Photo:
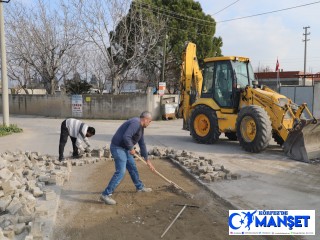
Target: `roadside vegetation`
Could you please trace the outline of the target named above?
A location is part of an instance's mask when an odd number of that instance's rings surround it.
[[[171,93],[175,93],[179,88],[181,57],[186,41],[190,41],[196,44],[198,59],[200,66],[203,58],[222,55],[221,49],[223,45],[222,37],[216,35],[216,21],[212,16],[204,12],[199,2],[195,0],[93,0],[89,1],[79,0],[67,0],[53,1],[41,0],[28,1],[18,0],[6,4],[5,11],[7,59],[9,79],[15,82],[17,91],[23,89],[26,94],[32,94],[33,89],[46,89],[48,94],[54,95],[58,89],[69,94],[85,94],[91,86],[102,94],[104,89],[111,94],[116,95],[126,91],[126,86],[134,86],[138,89],[146,91],[148,87],[158,87],[158,82],[166,82],[166,89]]]
[[[12,134],[13,133],[18,133],[23,131],[24,130],[18,127],[18,126],[14,124],[10,124],[10,126],[8,126],[0,125],[0,137]]]

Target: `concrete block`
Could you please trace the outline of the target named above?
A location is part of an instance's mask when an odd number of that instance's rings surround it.
[[[107,158],[111,158],[112,157],[111,154],[110,150],[105,148],[104,151],[103,156]]]
[[[31,229],[31,233],[33,236],[34,237],[42,237],[42,231],[43,223],[41,222],[33,222],[32,225]]]
[[[0,198],[4,196],[4,191],[2,190],[0,190]]]
[[[56,193],[52,190],[45,190],[44,192],[45,200],[49,201],[55,199],[56,199]]]
[[[226,172],[225,179],[227,180],[231,180],[232,178],[231,179],[231,174],[227,173]]]
[[[180,162],[181,163],[182,163],[188,159],[184,157],[178,157],[180,156],[176,157],[176,160]]]
[[[70,161],[68,161],[67,164],[67,166],[66,166],[69,173],[73,172],[72,171],[72,166]]]
[[[224,170],[224,166],[219,164],[214,164],[213,166],[215,171],[223,171]]]
[[[35,207],[36,203],[36,198],[32,195],[34,194],[31,194],[26,197],[24,198],[27,200],[26,204],[28,208],[32,211]]]
[[[49,162],[47,166],[47,169],[50,170],[54,170],[56,166],[54,163],[50,162]]]
[[[18,198],[14,197],[8,206],[6,210],[10,213],[14,215],[15,214],[16,214],[18,210],[22,207],[22,205],[19,200]]]
[[[232,173],[231,176],[232,181],[233,180],[237,180],[241,178],[241,175],[236,173]]]
[[[48,182],[50,178],[50,176],[46,175],[41,175],[38,177],[38,181],[43,182]]]
[[[4,179],[2,180],[7,181],[13,176],[13,173],[9,170],[6,168],[4,168],[0,170],[0,179]]]
[[[9,238],[5,237],[2,229],[0,227],[0,239],[3,240],[9,240]]]
[[[58,178],[58,176],[56,175],[51,175],[49,179],[48,184],[55,184],[53,185],[57,184]]]
[[[32,212],[28,206],[27,204],[22,204],[22,206],[17,213],[21,216],[28,216],[32,214]]]
[[[230,172],[230,170],[229,170],[225,168],[224,167],[223,172],[225,172],[227,174],[231,173]]]
[[[38,155],[38,160],[41,161],[46,161],[48,159],[47,156],[41,155],[43,156]]]
[[[7,160],[6,160],[1,157],[0,158],[0,169],[7,168],[8,164],[9,165]]]
[[[168,158],[175,159],[177,160],[178,156],[175,154],[171,153],[167,155]]]
[[[41,197],[43,195],[43,191],[39,190],[41,189],[37,187],[34,187],[32,191],[34,197]]]
[[[209,174],[211,178],[213,182],[215,177],[216,178],[219,177],[219,173],[217,172],[212,172],[214,173],[209,173]]]
[[[39,187],[41,191],[45,186],[45,182],[37,182],[36,185],[36,187]]]
[[[23,223],[17,223],[19,224],[15,224],[14,227],[14,233],[17,235],[21,234],[25,229],[25,224]]]
[[[226,173],[222,171],[218,171],[218,176],[220,176],[223,180],[225,178],[226,174]]]
[[[18,223],[23,223],[25,224],[33,221],[34,219],[35,218],[31,215],[26,215],[22,216],[19,216],[18,219]]]
[[[212,182],[219,182],[223,180],[223,178],[219,176],[213,176],[215,177],[211,177]]]
[[[190,160],[185,160],[187,161],[183,161],[183,165],[185,166],[189,166],[191,162]]]
[[[212,166],[213,164],[214,166],[214,160],[210,159],[205,159],[208,164]]]
[[[14,231],[12,230],[3,230],[3,234],[6,238],[10,239],[14,239],[15,235]]]
[[[33,235],[30,234],[26,236],[24,240],[34,240]]]
[[[11,196],[9,195],[5,196],[1,198],[0,199],[0,210],[1,212],[5,211],[8,206],[12,200]]]
[[[210,174],[200,174],[200,178],[203,182],[210,183],[211,182],[211,178]]]
[[[198,166],[198,172],[201,173],[207,173],[207,166]]]
[[[16,188],[16,187],[13,181],[9,180],[7,181],[2,183],[2,187],[5,195],[11,195],[15,192]]]
[[[183,150],[181,154],[179,154],[183,157],[187,157],[188,155],[188,153],[187,152]]]
[[[214,172],[214,168],[211,166],[207,166],[206,169],[207,167],[206,172],[209,173],[213,173]]]
[[[82,161],[76,161],[75,164],[75,166],[83,166],[84,164],[84,162]]]

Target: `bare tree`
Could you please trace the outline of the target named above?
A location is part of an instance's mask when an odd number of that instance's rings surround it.
[[[58,10],[50,6],[49,1],[38,0],[33,7],[29,2],[27,6],[21,2],[13,1],[8,5],[6,22],[7,26],[7,46],[9,63],[13,65],[9,67],[9,75],[11,79],[25,78],[26,75],[17,76],[16,72],[21,72],[28,70],[28,74],[37,73],[41,78],[41,80],[48,93],[54,94],[57,84],[72,68],[78,61],[75,47],[80,44],[78,36],[78,26],[76,20],[62,0]]]
[[[80,0],[73,0],[73,5],[80,16],[77,18],[80,20],[81,28],[84,33],[84,40],[99,52],[100,64],[94,67],[104,69],[96,70],[95,75],[105,74],[105,79],[110,78],[112,85],[112,94],[118,94],[131,71],[137,69],[142,62],[146,59],[151,51],[158,44],[160,31],[164,24],[158,19],[151,19],[154,15],[144,13],[143,10],[138,8],[128,0],[94,0],[90,1]]]

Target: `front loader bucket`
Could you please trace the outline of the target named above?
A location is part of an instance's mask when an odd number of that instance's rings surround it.
[[[292,158],[292,159],[300,161],[309,162],[314,159],[320,159],[320,124],[318,119],[318,123],[313,123],[313,120],[301,120],[301,126],[289,133],[287,140],[283,144],[284,151],[288,157]]]

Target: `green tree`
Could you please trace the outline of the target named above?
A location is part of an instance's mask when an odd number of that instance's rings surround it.
[[[79,73],[75,73],[73,78],[67,81],[66,82],[65,87],[67,95],[68,94],[83,94],[88,93],[92,85],[90,84],[86,81],[81,79]]]
[[[215,37],[216,23],[214,19],[211,16],[204,13],[201,6],[198,2],[191,0],[138,0],[134,2],[134,7],[143,9],[146,12],[151,13],[157,19],[161,19],[166,22],[165,27],[161,33],[161,38],[158,44],[158,48],[153,49],[154,54],[150,56],[143,66],[143,70],[147,75],[152,71],[158,71],[158,76],[157,80],[161,81],[163,58],[165,62],[164,78],[169,88],[177,89],[180,76],[181,55],[185,47],[185,43],[188,41],[194,42],[197,46],[197,55],[200,65],[205,57],[221,56],[222,38],[220,37]]]

